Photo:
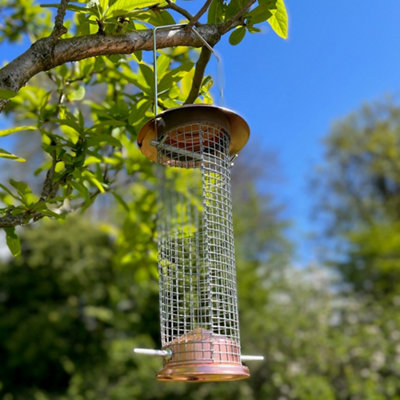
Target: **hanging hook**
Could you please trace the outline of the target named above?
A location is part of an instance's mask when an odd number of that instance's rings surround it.
[[[219,53],[215,51],[213,47],[209,44],[197,30],[194,26],[191,26],[192,31],[195,33],[204,44],[216,58],[217,60],[218,70],[219,92],[221,105],[224,105],[223,90],[223,84],[222,80],[223,76],[223,68],[222,59],[219,54]]]
[[[157,42],[156,38],[157,30],[161,29],[170,28],[177,28],[188,24],[172,24],[170,25],[158,26],[153,29],[153,55],[154,77],[154,112],[156,117],[158,114],[158,90],[157,69]]]
[[[153,27],[153,54],[154,76],[154,112],[156,117],[158,114],[158,90],[157,67],[157,30],[167,28],[174,29],[178,28],[182,26],[187,26],[186,22],[185,24],[175,24]],[[220,100],[223,104],[223,91],[222,78],[223,74],[222,61],[221,57],[219,55],[213,48],[195,28],[194,26],[191,26],[191,30],[195,33],[208,49],[213,53],[217,60],[218,64],[218,72],[219,84]]]

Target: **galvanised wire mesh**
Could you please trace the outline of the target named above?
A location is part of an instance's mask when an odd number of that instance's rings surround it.
[[[183,124],[172,128],[158,137],[157,156],[158,165],[157,169],[160,185],[160,205],[158,225],[160,307],[162,348],[172,349],[172,362],[208,361],[236,363],[240,364],[240,345],[232,216],[230,173],[231,162],[229,152],[230,136],[225,127],[209,120],[195,123]]]

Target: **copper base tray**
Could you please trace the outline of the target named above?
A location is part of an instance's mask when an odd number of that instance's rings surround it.
[[[194,364],[176,365],[167,365],[162,369],[161,369],[157,375],[157,380],[162,381],[175,381],[198,382],[211,382],[234,381],[248,378],[250,375],[248,368],[242,365],[228,364],[202,363],[192,363]]]
[[[164,359],[164,368],[157,374],[157,379],[161,381],[213,382],[220,381],[231,381],[249,378],[250,374],[248,368],[242,365],[240,359],[240,350],[238,344],[232,339],[222,335],[214,334],[205,329],[197,328],[181,336],[170,343],[166,348],[171,351],[171,357]]]

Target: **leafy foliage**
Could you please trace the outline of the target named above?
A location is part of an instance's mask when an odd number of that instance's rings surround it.
[[[400,116],[399,110],[395,105],[378,103],[364,106],[361,110],[335,125],[331,133],[326,140],[327,154],[326,164],[321,168],[320,182],[326,196],[321,199],[321,207],[329,223],[329,233],[334,236],[339,256],[334,261],[346,281],[359,291],[363,293],[373,294],[378,298],[397,295],[399,289],[400,273],[400,262],[398,248],[400,233],[399,227],[400,211],[399,138]]]
[[[4,41],[16,42],[21,40],[25,34],[33,35],[33,38],[38,38],[37,34],[46,35],[50,33],[49,28],[51,26],[50,13],[42,10],[38,4],[32,4],[32,1],[26,0],[0,0],[0,7],[1,18],[0,27],[0,43]]]
[[[141,127],[153,115],[154,101],[154,87],[153,68],[140,51],[130,55],[114,55],[85,59],[70,65],[62,65],[38,76],[17,93],[9,90],[0,90],[0,98],[10,99],[6,112],[8,116],[15,119],[15,127],[0,132],[1,137],[27,130],[33,130],[28,135],[41,138],[42,157],[40,163],[17,151],[18,156],[8,149],[0,149],[0,156],[5,164],[12,161],[27,162],[26,171],[30,170],[43,181],[42,188],[31,187],[25,182],[20,182],[17,188],[12,180],[0,184],[0,201],[4,204],[0,211],[1,227],[9,227],[34,221],[45,217],[63,219],[67,213],[77,209],[86,210],[101,193],[112,192],[119,201],[125,201],[118,192],[119,187],[134,178],[142,163],[133,162],[137,150],[133,144]],[[156,26],[175,24],[179,16],[173,2],[146,0],[141,1],[121,0],[92,0],[88,2],[69,2],[66,6],[69,20],[64,22],[68,29],[67,37],[97,34],[110,36],[147,29]],[[228,31],[236,27],[230,38],[231,44],[237,44],[244,38],[246,29],[253,33],[259,30],[254,25],[268,21],[279,35],[285,36],[287,32],[282,27],[288,21],[282,0],[262,0],[249,9],[249,3],[242,0],[212,1],[207,18],[209,23],[218,23]],[[158,105],[161,110],[182,105],[188,97],[194,77],[196,52],[186,48],[176,47],[159,52],[157,63],[158,75]],[[49,35],[51,27],[49,10],[60,5],[52,4],[30,7],[27,3],[2,0],[0,7],[6,13],[5,25],[0,27],[0,37],[13,41],[35,29],[35,35]],[[200,77],[198,96],[195,103],[212,103],[210,92],[213,82],[210,76]],[[20,21],[22,25],[11,33],[11,27]],[[273,22],[275,17],[280,23]]]

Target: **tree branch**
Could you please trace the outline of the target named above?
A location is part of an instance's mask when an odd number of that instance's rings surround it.
[[[16,226],[23,225],[28,223],[32,217],[31,215],[27,215],[27,213],[20,214],[16,215],[13,215],[13,208],[9,208],[6,213],[6,215],[0,218],[0,228],[11,228]]]
[[[244,6],[241,10],[240,10],[231,18],[227,21],[221,25],[219,27],[219,31],[221,35],[225,34],[227,32],[242,23],[242,17],[247,13],[250,8],[256,1],[257,0],[249,0]]]
[[[189,94],[184,104],[192,104],[196,99],[198,97],[205,70],[211,55],[211,51],[206,47],[202,47],[201,53],[197,62],[194,75],[191,89]]]
[[[65,18],[66,10],[69,0],[61,0],[60,6],[58,7],[57,14],[55,18],[55,23],[53,31],[50,36],[53,40],[53,42],[56,42],[63,34],[67,33],[67,30],[63,24],[64,18]]]
[[[56,181],[55,183],[54,179],[55,169],[57,161],[56,153],[54,150],[52,153],[52,164],[50,168],[47,172],[45,180],[43,184],[41,195],[39,201],[44,202],[55,197],[59,187],[60,183],[60,181]]]
[[[166,0],[168,4],[169,5],[161,8],[162,9],[171,9],[177,12],[183,16],[189,21],[193,19],[193,17],[188,11],[183,8],[180,7],[174,3],[169,0]]]
[[[27,51],[0,70],[0,88],[17,92],[34,76],[40,72],[48,70],[67,62],[76,61],[95,56],[118,54],[128,54],[140,50],[151,50],[153,46],[153,31],[149,29],[116,36],[91,35],[58,40],[54,45],[51,36],[37,41]],[[157,48],[162,48],[179,46],[201,47],[203,44],[196,34],[187,30],[184,26],[170,30],[160,30],[157,35]],[[216,43],[220,37],[217,25],[203,25],[196,29],[209,43]],[[9,101],[0,98],[0,113]]]
[[[187,29],[190,29],[192,26],[197,25],[198,20],[200,19],[202,15],[206,12],[210,5],[212,1],[213,0],[207,0],[200,10],[199,10],[193,18],[191,18],[187,27]]]

